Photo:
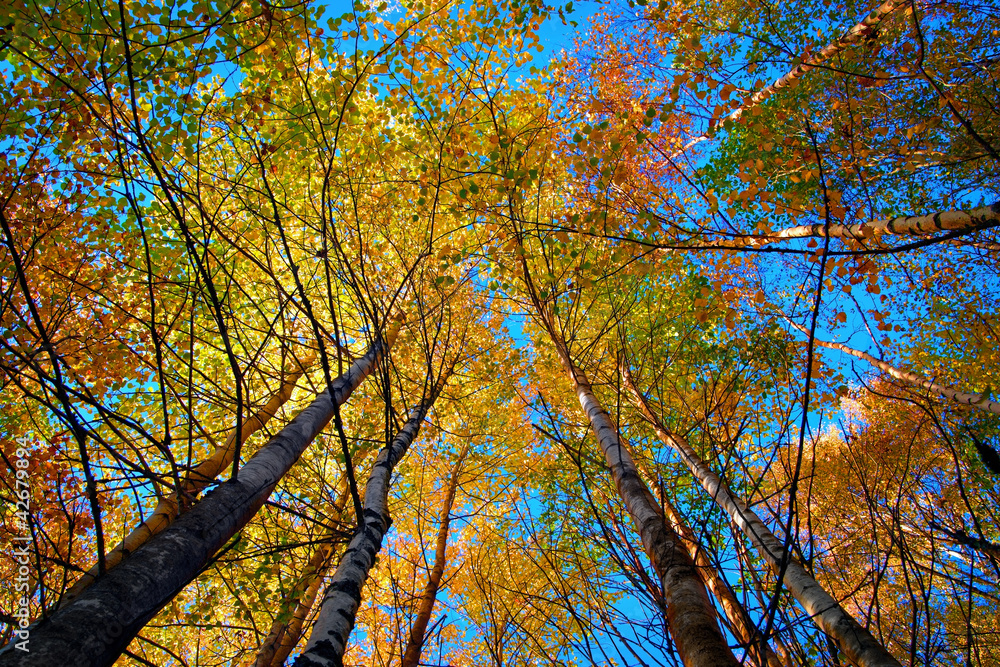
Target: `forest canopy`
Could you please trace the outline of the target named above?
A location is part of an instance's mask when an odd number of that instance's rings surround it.
[[[1000,664],[1000,307],[1000,11],[990,2],[914,0],[798,2],[673,0],[551,4],[542,0],[322,2],[316,0],[112,1],[13,0],[0,7],[0,552],[0,665],[643,667],[650,665],[787,667]]]

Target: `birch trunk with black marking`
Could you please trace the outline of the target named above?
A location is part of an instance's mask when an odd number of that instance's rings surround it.
[[[376,342],[366,355],[359,359],[252,457],[240,470],[237,478],[221,484],[159,534],[88,587],[78,598],[32,628],[29,654],[15,649],[10,643],[0,653],[0,667],[103,667],[113,664],[140,630],[179,592],[197,576],[211,559],[260,509],[278,482],[333,416],[335,402],[341,406],[371,372],[395,339],[400,324],[394,321],[383,339]]]
[[[330,562],[333,551],[341,541],[338,537],[344,532],[331,525],[330,531],[321,541],[293,587],[288,597],[289,604],[286,608],[294,606],[294,610],[287,620],[275,619],[257,654],[254,667],[281,667],[300,638],[303,623],[311,610],[317,593]],[[340,523],[349,494],[345,482],[334,504],[331,519],[335,522]]]
[[[967,393],[949,388],[934,382],[914,373],[898,369],[883,361],[865,352],[854,349],[842,344],[823,341],[813,336],[813,343],[818,346],[837,350],[866,361],[895,378],[909,384],[919,386],[957,403],[974,407],[987,412],[1000,415],[1000,403],[989,399],[987,394],[981,394]]]
[[[991,205],[967,211],[953,210],[918,216],[901,216],[895,218],[847,225],[841,224],[823,224],[801,225],[787,228],[774,233],[756,236],[746,236],[712,242],[698,247],[741,247],[758,248],[787,239],[832,237],[859,240],[871,239],[883,235],[912,236],[926,236],[939,232],[971,233],[1000,226],[1000,201]],[[953,234],[947,236],[955,243]]]
[[[235,451],[235,433],[231,433],[223,445],[216,448],[210,457],[203,461],[181,480],[180,491],[169,494],[161,498],[148,518],[130,531],[120,544],[105,556],[106,569],[112,568],[154,536],[170,525],[179,514],[182,504],[188,504],[231,464]],[[250,436],[265,426],[290,397],[295,386],[304,372],[303,364],[296,362],[292,369],[286,373],[280,387],[258,411],[242,423],[241,444],[245,443]],[[59,601],[59,607],[63,607],[78,596],[97,579],[99,571],[96,563],[77,580]]]
[[[830,236],[837,238],[868,239],[879,234],[907,236],[924,236],[942,231],[950,231],[981,230],[1000,225],[1000,201],[991,205],[978,208],[971,211],[950,210],[921,216],[903,216],[885,220],[846,225],[842,224],[830,224],[801,225],[788,228],[753,242],[757,244],[786,239]]]
[[[360,603],[363,588],[391,522],[388,512],[388,495],[392,471],[414,440],[425,417],[447,380],[446,373],[436,384],[427,397],[411,411],[409,419],[388,445],[382,449],[374,463],[365,488],[362,524],[357,527],[354,536],[343,554],[322,601],[320,611],[304,650],[295,661],[295,667],[342,667],[344,654]]]
[[[839,38],[816,53],[803,58],[802,62],[764,88],[755,93],[740,106],[725,116],[724,120],[737,121],[744,114],[765,101],[783,88],[794,86],[803,75],[821,65],[848,47],[873,34],[880,23],[894,11],[903,6],[909,4],[912,0],[886,0],[863,19]]]
[[[417,613],[410,630],[401,661],[401,667],[418,667],[426,633],[443,575],[447,556],[446,550],[450,524],[450,516],[458,488],[461,471],[469,448],[466,444],[453,468],[445,498],[441,511],[440,526],[436,541],[435,558],[427,583],[419,599]]]
[[[631,455],[608,414],[597,398],[585,374],[574,364],[565,340],[560,334],[551,310],[539,297],[526,260],[527,254],[522,244],[519,253],[523,279],[531,302],[540,323],[547,331],[601,448],[619,495],[625,503],[642,543],[644,550],[660,580],[663,596],[664,619],[682,661],[686,667],[734,667],[739,664],[726,642],[707,591],[680,539],[669,526],[657,502],[640,476]]]
[[[546,326],[593,431],[597,438],[619,494],[623,500],[636,527],[645,551],[661,581],[667,625],[685,667],[711,667],[734,666],[739,664],[729,647],[719,626],[714,607],[691,559],[681,540],[668,524],[656,500],[640,476],[630,453],[607,412],[597,398],[585,374],[572,361],[565,343],[557,334],[553,325],[546,320]]]
[[[671,526],[681,539],[707,588],[720,604],[733,634],[746,649],[752,663],[760,667],[786,667],[775,652],[771,650],[744,607],[709,559],[694,533],[677,510],[661,491],[661,502],[665,515]]]
[[[331,564],[334,549],[347,540],[336,539],[325,543],[325,555],[316,554],[309,566],[312,575],[305,578],[307,585],[304,591],[297,601],[295,609],[290,620],[285,624],[281,624],[276,621],[260,650],[256,667],[282,667],[301,639],[306,620],[312,611],[320,588]],[[345,481],[344,488],[336,502],[335,510],[341,517],[350,496]],[[366,446],[354,458],[355,465],[360,467],[371,452]],[[322,565],[313,570],[314,563],[322,558]],[[261,655],[269,656],[267,662],[261,662]],[[268,646],[268,640],[273,641],[272,645]]]
[[[670,432],[653,413],[644,397],[635,386],[627,366],[623,364],[621,371],[624,383],[635,405],[650,423],[663,443],[678,453],[696,479],[753,544],[770,568],[777,574],[782,564],[785,564],[783,583],[811,617],[818,627],[830,637],[849,660],[860,667],[901,667],[899,662],[831,596],[806,571],[786,550],[784,545],[746,504],[731,493],[726,484],[713,472],[684,439]]]
[[[821,65],[849,46],[857,43],[874,32],[882,21],[897,9],[911,2],[911,0],[886,0],[857,24],[839,38],[816,53],[803,58],[802,62],[780,77],[748,98],[738,107],[715,121],[714,125],[720,125],[726,121],[737,122],[746,113],[761,104],[783,88],[794,87],[804,74]],[[672,157],[677,157],[696,145],[709,139],[709,135],[702,135],[687,142],[682,149]]]

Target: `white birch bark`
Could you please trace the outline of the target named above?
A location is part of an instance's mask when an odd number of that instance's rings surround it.
[[[596,397],[586,376],[572,361],[567,348],[540,306],[536,303],[564,368],[573,384],[579,401],[597,438],[619,494],[623,500],[636,527],[645,551],[661,581],[666,611],[666,623],[685,667],[711,667],[734,666],[739,664],[726,642],[708,594],[681,540],[669,526],[657,502],[640,476],[626,445],[620,438],[610,416]]]
[[[713,472],[684,439],[668,431],[652,412],[645,398],[636,387],[627,366],[622,366],[622,377],[635,405],[652,425],[661,441],[676,451],[702,486],[753,544],[770,568],[777,574],[782,561],[786,564],[782,581],[789,591],[806,611],[821,630],[834,640],[838,647],[852,663],[861,667],[901,667],[900,663],[828,593],[806,571],[785,549],[783,544],[745,503],[730,492],[726,484]]]
[[[825,237],[864,240],[884,235],[912,236],[916,237],[925,236],[941,231],[954,231],[958,232],[982,230],[1000,226],[1000,201],[990,205],[967,211],[953,210],[918,216],[900,216],[895,218],[847,225],[841,224],[823,224],[799,225],[780,230],[774,233],[757,236],[747,236],[715,241],[698,247],[740,247],[759,248],[782,240],[804,238],[821,238]],[[997,250],[984,244],[971,244],[987,250]]]
[[[912,0],[886,0],[882,4],[838,39],[804,60],[784,75],[749,97],[744,103],[721,118],[716,124],[721,124],[727,121],[737,122],[743,114],[761,104],[781,89],[794,86],[803,75],[819,66],[849,46],[856,43],[873,32],[878,25],[891,13]],[[672,157],[678,157],[694,146],[709,139],[709,135],[702,135],[689,141]]]
[[[867,353],[854,349],[842,344],[823,341],[813,336],[814,345],[840,351],[868,362],[895,378],[910,384],[922,387],[959,404],[968,405],[987,412],[1000,415],[1000,403],[989,399],[986,395],[963,392],[949,388],[934,382],[914,373],[896,368]]]
[[[722,607],[732,632],[745,647],[752,663],[758,667],[786,667],[770,647],[769,647],[742,604],[736,597],[710,560],[691,529],[684,521],[680,514],[663,493],[661,497],[665,514],[673,529],[683,541],[705,585]]]
[[[849,46],[857,43],[873,32],[878,25],[890,14],[901,6],[909,4],[912,0],[886,0],[883,3],[838,39],[804,60],[784,75],[754,94],[738,108],[729,113],[723,120],[737,121],[743,114],[762,103],[781,89],[792,86],[806,73],[824,63]]]
[[[298,600],[293,601],[295,608],[289,621],[274,621],[268,634],[258,651],[253,667],[281,667],[297,642],[305,618],[311,610],[326,570],[325,563],[335,545],[330,541],[319,546],[304,573],[303,582],[306,586]]]
[[[331,582],[324,595],[319,613],[305,648],[294,663],[295,667],[343,667],[343,657],[350,634],[353,629],[364,586],[391,521],[388,511],[388,495],[393,468],[405,454],[415,438],[426,415],[447,380],[447,373],[435,386],[427,397],[411,411],[410,417],[388,446],[382,449],[374,463],[365,490],[362,522],[341,558]]]
[[[904,216],[878,221],[847,225],[839,224],[828,225],[821,224],[801,225],[785,229],[763,239],[754,239],[754,244],[794,238],[822,237],[826,236],[840,238],[867,239],[879,234],[886,234],[912,236],[921,236],[943,231],[983,229],[1000,224],[1000,201],[991,205],[978,208],[968,212],[956,210],[946,211],[920,216]]]
[[[734,667],[739,664],[726,642],[707,591],[680,539],[668,524],[658,504],[639,474],[625,443],[621,440],[610,416],[599,402],[585,374],[573,362],[565,341],[559,334],[550,311],[540,300],[533,284],[522,245],[520,257],[523,278],[538,318],[547,331],[599,443],[619,494],[624,501],[642,542],[644,549],[660,579],[663,595],[666,623],[682,661],[686,667]]]
[[[12,643],[0,650],[0,667],[103,667],[113,664],[144,625],[181,590],[195,578],[216,552],[256,514],[281,478],[333,416],[333,400],[340,406],[371,372],[395,339],[400,323],[393,322],[383,341],[377,341],[366,355],[359,359],[252,457],[239,471],[238,478],[221,484],[165,530],[88,587],[78,598],[32,628],[30,634],[30,652],[17,651]]]

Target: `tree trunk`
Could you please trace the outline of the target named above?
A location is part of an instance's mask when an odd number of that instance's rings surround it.
[[[680,537],[706,587],[719,602],[729,622],[729,626],[734,635],[746,649],[753,664],[759,667],[785,667],[785,665],[769,647],[743,606],[711,562],[691,529],[685,522],[683,518],[661,491],[661,505],[672,528]]]
[[[968,211],[951,210],[920,216],[902,216],[890,219],[846,225],[842,224],[818,224],[793,226],[767,235],[742,237],[712,242],[701,247],[748,247],[757,248],[785,239],[830,237],[861,240],[875,237],[879,234],[906,236],[924,236],[941,231],[964,232],[978,231],[1000,226],[1000,201],[993,204]]]
[[[783,561],[786,565],[782,581],[823,632],[832,638],[851,662],[862,667],[901,667],[899,662],[864,628],[860,625],[785,550],[784,545],[748,507],[731,493],[723,481],[717,476],[682,438],[668,431],[652,412],[645,398],[634,385],[628,367],[622,364],[622,377],[635,405],[652,425],[661,441],[679,454],[699,482],[751,541],[772,570],[777,574]]]
[[[301,630],[302,622],[310,611],[327,567],[328,561],[335,544],[329,536],[318,547],[297,582],[292,592],[291,602],[295,605],[295,611],[287,621],[277,619],[273,622],[268,635],[262,643],[254,663],[254,667],[269,667],[282,665],[285,659],[299,639],[298,634]],[[281,656],[282,649],[287,646],[288,650]],[[294,596],[300,592],[299,598]]]
[[[444,503],[442,507],[439,532],[437,536],[435,558],[428,580],[419,601],[417,614],[409,633],[407,643],[402,656],[401,667],[418,667],[427,629],[445,568],[447,543],[450,523],[450,516],[459,483],[460,473],[469,450],[468,444],[463,449],[452,471]]]
[[[320,568],[313,569],[313,563],[309,565],[312,575],[304,578],[308,583],[302,595],[298,600],[291,619],[279,629],[277,620],[269,633],[268,640],[275,634],[274,648],[267,648],[267,639],[259,652],[269,654],[268,662],[260,662],[260,657],[255,667],[282,667],[289,656],[301,639],[304,623],[312,610],[321,585],[331,563],[331,556],[334,548],[342,542],[338,540],[325,543],[326,552]],[[349,490],[345,488],[336,501],[336,510],[341,516],[349,498]],[[370,448],[364,447],[354,458],[356,464],[360,465],[370,452]],[[321,558],[314,555],[314,560]]]
[[[620,496],[624,501],[641,539],[644,549],[661,581],[666,612],[666,622],[685,667],[716,667],[739,664],[729,647],[719,626],[716,614],[707,592],[681,540],[669,526],[657,502],[640,476],[624,441],[620,438],[611,418],[597,398],[585,374],[572,361],[568,349],[537,300],[535,306],[549,334],[601,447]]]
[[[224,470],[231,464],[235,451],[235,433],[231,433],[222,447],[217,447],[209,458],[203,461],[181,481],[180,494],[176,491],[160,499],[151,515],[143,522],[131,530],[119,545],[105,556],[106,569],[114,567],[126,557],[170,525],[179,513],[182,502],[190,502]],[[257,431],[265,426],[281,406],[287,402],[296,384],[304,372],[303,364],[297,363],[285,376],[279,390],[272,395],[266,404],[242,424],[241,444]],[[78,596],[98,577],[99,571],[96,563],[77,580],[59,601],[58,607],[63,607]]]
[[[719,119],[716,124],[721,124],[727,121],[736,122],[747,112],[758,106],[782,88],[793,87],[804,74],[822,64],[847,47],[858,42],[865,37],[872,34],[880,23],[891,13],[912,0],[886,0],[845,34],[815,54],[803,59],[802,63],[796,66],[784,75],[751,96],[738,107]],[[694,146],[709,139],[709,135],[702,135],[687,142],[683,148],[671,157],[678,157]]]
[[[972,406],[984,411],[1000,415],[1000,403],[989,399],[986,394],[974,394],[962,392],[945,387],[911,372],[898,369],[886,363],[867,353],[854,349],[842,344],[823,341],[813,336],[814,345],[840,351],[868,362],[895,378],[910,384],[920,386],[960,404]]]
[[[814,55],[804,58],[802,62],[787,73],[753,95],[738,108],[728,114],[724,119],[736,121],[745,113],[765,101],[780,89],[791,86],[806,73],[825,62],[847,47],[860,41],[873,33],[878,25],[890,14],[901,6],[909,4],[910,0],[886,0],[846,33]]]
[[[262,643],[253,667],[280,667],[298,642],[304,620],[310,612],[323,577],[328,568],[331,555],[334,549],[341,541],[336,538],[340,532],[331,526],[331,532],[323,539],[299,577],[288,597],[289,605],[294,604],[295,610],[287,621],[277,619],[273,622],[268,635]],[[345,483],[334,504],[333,519],[340,521],[349,495]]]
[[[195,578],[218,550],[256,514],[278,482],[333,416],[334,400],[341,405],[371,372],[395,339],[400,324],[393,321],[383,340],[378,340],[364,357],[358,360],[251,458],[240,470],[237,478],[221,484],[165,530],[96,581],[75,600],[35,626],[31,631],[30,653],[15,650],[10,643],[0,654],[0,667],[25,666],[50,667],[54,665],[104,666],[113,664],[144,625],[185,586]]]
[[[978,230],[1000,225],[1000,201],[991,205],[978,208],[968,212],[956,210],[946,211],[920,216],[903,216],[892,219],[848,225],[840,224],[824,225],[826,224],[801,225],[785,229],[759,240],[755,239],[750,242],[755,245],[785,239],[829,236],[839,238],[868,239],[879,233],[908,236],[921,236],[943,231]]]
[[[357,527],[353,538],[342,556],[335,573],[322,601],[319,614],[304,651],[293,664],[297,667],[343,667],[343,657],[361,600],[362,590],[391,522],[388,512],[388,495],[392,470],[412,444],[427,413],[447,381],[448,373],[444,373],[428,396],[412,410],[409,419],[389,444],[380,451],[366,485],[362,524]]]

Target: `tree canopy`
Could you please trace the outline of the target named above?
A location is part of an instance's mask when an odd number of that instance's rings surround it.
[[[1000,656],[1000,365],[1000,11],[968,0],[802,1],[613,0],[576,6],[539,0],[338,2],[267,0],[14,1],[0,9],[0,385],[2,665],[328,665],[498,667],[641,666],[998,665]]]

